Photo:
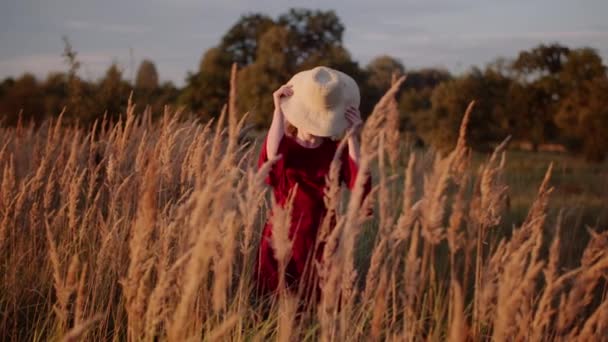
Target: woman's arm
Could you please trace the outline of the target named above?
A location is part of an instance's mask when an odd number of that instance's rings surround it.
[[[362,121],[359,110],[354,107],[348,107],[345,114],[348,122],[349,122],[349,129],[353,130],[352,134],[348,137],[348,149],[350,158],[354,161],[357,166],[359,165],[360,155],[360,142],[359,138],[362,125]]]
[[[273,93],[274,107],[273,117],[271,125],[269,129],[266,146],[267,157],[270,159],[276,158],[280,142],[282,140],[284,133],[284,115],[281,110],[280,105],[280,99],[283,97],[287,97],[293,95],[292,85],[283,85]]]

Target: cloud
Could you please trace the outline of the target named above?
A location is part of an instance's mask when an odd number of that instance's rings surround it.
[[[565,31],[536,31],[516,33],[466,32],[433,32],[422,30],[401,34],[394,32],[370,32],[349,36],[346,44],[353,56],[364,65],[377,55],[388,54],[400,59],[409,68],[433,66],[445,67],[454,72],[461,72],[466,70],[472,65],[482,66],[493,61],[499,57],[515,58],[519,51],[530,49],[539,44],[557,42],[573,48],[588,47],[596,48],[605,59],[608,55],[608,50],[602,47],[608,46],[608,31],[593,30]]]
[[[19,75],[27,70],[45,78],[49,70],[67,70],[61,55],[61,35],[68,35],[83,64],[80,74],[87,78],[99,78],[114,59],[119,61],[128,77],[143,57],[153,59],[163,78],[182,84],[187,71],[195,69],[204,51],[217,44],[224,33],[241,15],[254,12],[275,17],[293,7],[328,10],[333,9],[345,25],[344,44],[355,60],[364,65],[375,56],[389,54],[402,59],[407,67],[444,66],[457,73],[473,64],[482,65],[499,56],[514,57],[520,51],[544,43],[558,42],[573,47],[589,46],[597,48],[606,61],[608,56],[608,26],[602,16],[606,8],[606,0],[596,0],[579,3],[563,0],[541,0],[534,2],[519,0],[504,1],[496,0],[342,0],[329,2],[325,0],[287,1],[265,0],[231,0],[211,1],[189,0],[157,0],[86,2],[74,0],[57,0],[52,2],[20,0],[14,11],[0,11],[0,38],[3,44],[0,53],[0,77]],[[131,64],[130,49],[136,62]]]
[[[507,40],[518,39],[541,40],[547,41],[569,39],[608,39],[608,30],[581,30],[579,31],[542,31],[518,33],[478,33],[480,32],[462,34],[460,38],[467,40]]]
[[[65,28],[72,30],[86,30],[98,32],[114,33],[127,34],[141,34],[149,32],[150,30],[147,26],[130,24],[106,24],[96,23],[84,21],[74,20],[70,20],[65,23]]]

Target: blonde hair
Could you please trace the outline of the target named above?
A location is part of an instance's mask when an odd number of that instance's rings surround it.
[[[297,136],[298,132],[298,131],[297,127],[296,127],[287,120],[284,121],[285,132],[290,136],[295,138]]]

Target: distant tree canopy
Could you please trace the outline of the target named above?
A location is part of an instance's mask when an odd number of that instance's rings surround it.
[[[159,79],[157,71],[155,66],[153,62],[149,60],[144,59],[141,63],[138,69],[135,84],[135,88],[147,91],[153,91],[159,87]]]
[[[514,139],[530,142],[534,146],[546,143],[562,143],[573,152],[582,153],[587,159],[597,161],[605,159],[608,135],[604,134],[608,125],[606,87],[608,80],[605,67],[596,51],[588,48],[572,49],[556,44],[538,46],[529,51],[522,51],[516,59],[510,62],[502,60],[487,67],[483,70],[475,68],[458,78],[442,77],[430,92],[424,88],[417,90],[407,89],[401,98],[401,111],[412,124],[408,126],[422,136],[424,141],[440,149],[448,150],[456,141],[458,123],[469,101],[475,99],[477,103],[470,124],[471,143],[478,149],[487,149],[508,135],[512,135]]]
[[[170,81],[158,86],[158,78],[153,63],[145,60],[140,67],[134,88],[131,83],[123,78],[123,72],[119,66],[114,63],[108,67],[103,77],[95,81],[87,81],[82,79],[76,74],[78,62],[74,59],[70,62],[68,72],[51,72],[43,82],[39,81],[32,75],[27,73],[17,79],[8,78],[0,83],[0,124],[9,125],[16,125],[20,119],[23,123],[31,121],[39,122],[48,117],[57,116],[65,110],[64,122],[89,125],[104,115],[111,120],[117,120],[120,114],[124,113],[130,94],[134,96],[133,101],[138,104],[137,112],[141,112],[148,106],[155,116],[160,114],[165,105],[175,104],[179,91]]]
[[[273,105],[272,96],[267,96],[286,81],[289,75],[287,71],[289,67],[289,56],[285,53],[288,48],[288,32],[286,28],[277,25],[266,32],[261,38],[255,62],[242,69],[238,78],[238,108],[240,112],[248,111],[252,111],[252,120],[259,126],[266,124],[268,116],[267,111],[272,110]]]
[[[261,14],[250,14],[241,17],[239,21],[231,27],[227,33],[222,37],[219,50],[225,51],[226,55],[231,56],[232,61],[237,63],[242,67],[251,64],[256,60],[257,52],[257,48],[261,39],[265,32],[275,25],[274,19]]]
[[[388,89],[391,85],[393,74],[402,75],[405,73],[405,69],[401,61],[388,55],[384,55],[374,58],[366,67],[368,74],[368,80],[367,82],[369,86],[379,89]]]
[[[17,78],[8,78],[0,82],[0,123],[13,126],[19,121],[40,121],[46,117],[58,115],[65,107],[65,121],[89,124],[104,115],[113,120],[123,113],[130,94],[138,105],[138,113],[148,108],[155,115],[161,114],[166,104],[185,108],[204,121],[219,115],[228,98],[231,64],[238,63],[238,113],[250,112],[250,119],[259,129],[269,125],[273,110],[272,92],[296,73],[320,65],[329,66],[351,75],[359,84],[361,91],[361,110],[364,118],[390,85],[392,74],[407,74],[407,80],[399,94],[400,128],[421,142],[442,150],[450,149],[456,141],[457,129],[466,107],[471,100],[477,101],[470,123],[470,142],[475,149],[487,150],[509,135],[536,148],[544,144],[562,144],[574,153],[580,154],[591,160],[599,161],[605,158],[608,139],[608,79],[606,67],[597,52],[590,48],[573,49],[556,43],[539,45],[531,49],[519,52],[513,60],[499,57],[484,68],[475,67],[460,75],[452,75],[447,70],[434,68],[410,69],[399,59],[389,55],[379,55],[362,68],[342,43],[345,27],[334,11],[291,9],[273,18],[260,13],[250,13],[242,16],[229,28],[216,45],[204,51],[197,69],[187,75],[184,86],[179,89],[169,82],[160,84],[157,68],[150,59],[142,60],[134,80],[125,80],[119,65],[112,64],[98,81],[85,80],[79,77],[80,63],[76,52],[65,37],[63,57],[66,63],[66,72],[52,73],[42,81],[27,73]]]
[[[35,113],[42,113],[44,109],[43,86],[41,86],[33,75],[27,73],[15,80],[7,80],[3,82],[2,101],[0,101],[0,112],[2,115],[3,124],[13,125],[17,123],[20,114],[22,114],[22,118],[26,120],[34,118]]]
[[[560,78],[562,82],[562,87],[566,89],[555,114],[554,118],[556,126],[560,129],[564,137],[570,140],[570,147],[577,151],[582,151],[588,160],[600,161],[605,158],[608,141],[608,78],[606,74],[606,68],[602,63],[601,59],[592,49],[579,49],[571,52],[560,73]]]
[[[95,102],[99,104],[105,104],[105,107],[91,109],[98,111],[107,112],[110,117],[117,117],[123,110],[127,103],[131,87],[122,77],[122,72],[116,64],[112,64],[107,70],[105,76],[100,80],[98,89],[95,93],[96,98]]]
[[[206,117],[218,116],[222,107],[227,101],[229,82],[229,73],[232,62],[237,63],[241,69],[239,77],[239,109],[241,113],[249,111],[254,122],[259,125],[267,124],[272,110],[272,99],[268,96],[277,87],[284,83],[296,72],[321,64],[342,69],[364,82],[363,76],[357,64],[342,45],[344,27],[334,11],[327,11],[300,9],[292,9],[280,16],[276,20],[262,14],[248,14],[241,17],[222,38],[219,44],[206,52],[196,73],[191,73],[187,79],[185,90],[180,98],[180,102],[194,111],[200,111]]]
[[[508,118],[506,114],[505,105],[507,101],[505,95],[510,85],[511,80],[491,70],[482,71],[474,68],[470,73],[462,77],[442,82],[435,87],[431,93],[430,104],[425,104],[426,108],[419,112],[412,112],[412,121],[417,130],[427,142],[440,148],[446,150],[451,148],[457,139],[459,126],[463,113],[471,100],[476,98],[477,102],[469,123],[469,141],[472,145],[482,149],[486,148],[498,139],[503,138],[510,128]]]

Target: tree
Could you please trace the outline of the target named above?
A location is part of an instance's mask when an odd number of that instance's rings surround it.
[[[426,142],[443,151],[451,150],[456,142],[460,123],[463,115],[470,101],[476,100],[476,104],[471,116],[468,129],[468,140],[473,148],[480,150],[488,150],[493,144],[505,138],[509,131],[509,122],[505,104],[506,100],[504,95],[511,84],[511,80],[491,70],[482,71],[474,68],[471,72],[461,77],[441,83],[433,91],[431,97],[431,108],[413,114],[412,118],[415,126]]]
[[[569,48],[556,43],[549,45],[542,44],[529,51],[524,51],[520,52],[517,58],[512,65],[513,69],[526,76],[533,76],[540,77],[554,75],[560,72],[570,53],[570,49]]]
[[[604,76],[598,76],[591,80],[584,81],[579,88],[571,93],[564,100],[560,109],[556,115],[556,122],[560,128],[562,128],[567,135],[574,138],[576,142],[582,145],[582,151],[587,160],[594,161],[603,161],[606,156],[606,146],[608,146],[608,108],[608,99],[605,94],[608,94],[608,79]]]
[[[517,123],[516,136],[529,139],[535,146],[546,141],[567,143],[569,148],[575,151],[583,149],[590,159],[598,159],[591,151],[595,149],[597,139],[584,133],[581,127],[587,127],[587,123],[594,120],[582,118],[586,115],[600,115],[599,106],[590,96],[597,96],[590,84],[594,82],[601,85],[596,77],[605,77],[606,72],[599,55],[592,49],[586,48],[573,50],[558,44],[548,45],[541,45],[529,51],[522,51],[512,65],[516,80],[511,86],[508,93],[510,112]],[[581,107],[581,113],[575,113],[573,107]]]
[[[603,65],[602,60],[598,53],[594,49],[588,48],[583,48],[579,49],[573,50],[569,54],[567,62],[563,66],[558,76],[565,89],[566,93],[581,86],[587,81],[589,81],[606,74],[606,67]]]
[[[165,106],[170,105],[176,103],[180,92],[178,88],[170,81],[166,81],[161,84],[155,93],[155,96],[151,100],[150,105],[154,116],[160,116],[163,112]]]
[[[387,55],[382,55],[375,58],[367,65],[363,71],[365,74],[363,79],[358,82],[361,88],[362,96],[362,106],[361,104],[362,113],[368,113],[372,111],[373,107],[390,87],[393,73],[400,74],[404,74],[405,69],[402,63],[395,58]],[[402,90],[398,93],[401,94]]]
[[[393,74],[401,75],[405,73],[405,69],[402,63],[395,58],[387,55],[382,55],[373,59],[366,67],[368,75],[367,83],[372,88],[383,92],[390,88]]]
[[[229,72],[231,63],[230,56],[228,55],[217,46],[208,50],[203,57],[200,64],[198,72],[189,74],[187,78],[186,85],[179,97],[178,102],[183,105],[194,111],[201,112],[203,118],[207,119],[219,116],[222,106],[226,103],[228,96],[229,80],[230,74]]]
[[[348,52],[342,45],[343,26],[334,11],[315,11],[299,9],[293,9],[279,17],[277,21],[260,14],[251,14],[241,17],[224,36],[220,44],[206,52],[201,62],[198,72],[189,74],[186,87],[178,101],[193,110],[206,113],[205,117],[209,118],[218,115],[228,96],[230,69],[232,62],[238,62],[242,67],[239,78],[240,82],[245,84],[239,94],[240,111],[254,110],[257,116],[256,122],[261,123],[268,121],[262,116],[269,116],[271,94],[275,87],[288,80],[289,76],[301,70],[322,64],[336,68],[352,75],[357,81],[363,81],[364,77],[360,71],[357,63],[353,62]]]
[[[239,79],[240,94],[239,98],[241,111],[252,110],[254,120],[257,125],[268,125],[273,109],[272,92],[282,84],[288,81],[289,77],[299,71],[322,65],[335,68],[349,74],[359,81],[363,81],[364,76],[360,71],[357,63],[353,62],[349,53],[342,45],[342,38],[344,27],[334,11],[316,11],[301,9],[293,9],[278,17],[277,24],[264,33],[260,40],[255,62],[241,71],[241,75]]]
[[[159,79],[157,71],[155,66],[153,62],[149,60],[144,59],[139,66],[136,78],[135,88],[138,89],[150,92],[158,88],[159,84]]]
[[[26,73],[12,83],[12,85],[6,89],[0,107],[0,117],[4,120],[3,124],[12,125],[17,123],[20,111],[22,113],[22,119],[26,121],[33,120],[38,120],[44,117],[44,112],[43,93],[41,88],[35,77],[31,74]]]
[[[541,44],[529,51],[521,51],[511,66],[518,81],[523,85],[522,94],[513,94],[522,101],[520,105],[524,114],[533,121],[531,139],[535,146],[544,142],[557,140],[559,133],[554,122],[554,115],[566,90],[559,76],[570,55],[571,50],[567,47],[558,44],[546,45]]]
[[[5,79],[0,83],[0,98],[5,95],[8,90],[14,85],[15,81],[13,78],[9,77]]]
[[[448,71],[444,69],[428,68],[424,68],[416,70],[411,70],[407,72],[407,84],[409,89],[413,89],[420,90],[429,88],[432,89],[441,83],[448,80],[452,79],[452,75]]]
[[[110,117],[117,118],[122,112],[123,114],[126,107],[131,89],[130,85],[122,79],[122,72],[114,62],[107,70],[104,76],[99,83],[95,101],[95,110],[99,110],[106,111]],[[84,119],[85,121],[89,122],[94,119],[95,113],[90,112]]]
[[[288,53],[289,49],[288,30],[283,27],[275,26],[263,35],[261,40],[256,60],[254,63],[246,67],[239,72],[238,83],[238,87],[239,98],[238,102],[239,112],[251,111],[251,117],[254,124],[260,126],[269,124],[273,109],[272,92],[288,80],[289,75],[287,72],[290,59]]]
[[[77,53],[73,48],[66,35],[63,37],[64,45],[64,50],[62,55],[64,58],[65,62],[68,66],[68,93],[68,99],[67,103],[68,111],[68,116],[76,120],[82,116],[90,115],[87,110],[85,103],[86,102],[85,95],[85,86],[83,81],[77,76],[78,69],[80,68],[81,64],[77,57]]]
[[[356,81],[363,82],[365,79],[365,75],[359,66],[358,63],[353,60],[349,52],[342,46],[336,45],[329,47],[325,52],[316,52],[311,55],[299,65],[295,66],[296,72],[310,69],[320,65],[325,66],[339,70],[353,77]]]
[[[274,21],[270,17],[260,14],[250,14],[241,17],[239,21],[232,26],[222,38],[219,49],[223,51],[229,55],[232,61],[237,63],[242,67],[252,64],[255,60],[257,53],[258,44],[262,37],[269,29],[275,25]]]
[[[593,161],[601,161],[605,158],[608,141],[608,100],[606,96],[608,92],[608,78],[605,67],[596,51],[585,48],[572,51],[567,62],[563,66],[559,77],[567,90],[564,97],[560,103],[559,108],[555,116],[555,123],[560,128],[563,135],[569,139],[569,147],[575,150],[581,149],[587,159]]]
[[[414,70],[407,72],[407,78],[405,86],[399,99],[400,121],[401,130],[414,131],[418,130],[415,123],[417,115],[418,121],[426,112],[430,110],[432,105],[431,98],[433,91],[438,85],[453,78],[448,71],[440,69],[426,68],[427,69]]]
[[[332,46],[338,46],[342,45],[342,38],[344,30],[344,26],[334,11],[328,11],[300,9],[291,9],[285,14],[279,16],[278,24],[287,28],[289,35],[289,45],[290,55],[294,57],[294,64],[298,65],[317,53],[322,53],[329,50]]]
[[[68,76],[64,73],[59,72],[57,73],[52,73],[48,75],[46,81],[41,85],[44,93],[43,101],[44,105],[44,113],[47,115],[58,115],[68,104]]]
[[[206,51],[201,59],[198,71],[187,76],[186,85],[179,97],[178,102],[192,110],[200,113],[204,120],[219,116],[222,108],[228,99],[230,69],[233,62],[237,63],[242,67],[252,64],[258,53],[258,46],[262,36],[275,24],[271,18],[261,14],[248,14],[240,18],[228,31],[222,38],[220,44]]]

